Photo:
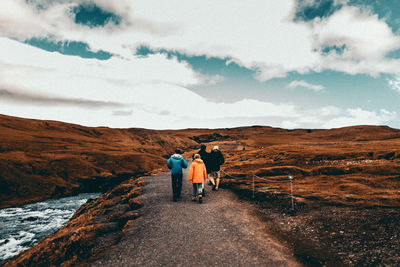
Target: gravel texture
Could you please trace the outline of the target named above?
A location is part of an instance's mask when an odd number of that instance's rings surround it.
[[[229,190],[211,191],[211,187],[206,186],[207,194],[202,205],[191,201],[192,186],[187,180],[188,175],[186,170],[183,177],[182,199],[177,202],[172,201],[171,179],[168,173],[145,178],[147,184],[144,188],[144,193],[140,198],[146,205],[140,209],[141,216],[131,224],[125,228],[122,240],[111,250],[91,265],[95,266],[299,266],[289,250],[281,245],[269,235],[265,225],[259,218],[254,215],[254,209],[249,203],[239,200],[237,196]]]

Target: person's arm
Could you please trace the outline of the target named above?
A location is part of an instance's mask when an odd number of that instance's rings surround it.
[[[203,171],[204,183],[206,181],[207,177],[207,173],[204,163],[203,166]]]
[[[185,159],[182,158],[181,163],[182,168],[186,169],[188,165]]]
[[[191,182],[193,180],[194,164],[191,164],[189,171],[189,181]]]
[[[225,160],[224,162],[224,157],[222,153],[221,154],[221,164],[220,165],[224,164]]]
[[[172,165],[171,158],[169,158],[167,162],[167,167],[170,169],[172,169]]]

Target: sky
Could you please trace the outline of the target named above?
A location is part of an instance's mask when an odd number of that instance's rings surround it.
[[[104,126],[118,128],[130,128],[135,127],[157,129],[216,128],[262,125],[291,129],[298,128],[326,129],[356,125],[385,125],[400,129],[400,6],[396,0],[257,0],[250,1],[215,0],[142,0],[0,0],[0,114],[29,118],[61,121],[88,126]]]

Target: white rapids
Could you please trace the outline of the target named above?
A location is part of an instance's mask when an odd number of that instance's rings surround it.
[[[44,237],[56,231],[67,222],[78,208],[82,205],[90,198],[96,198],[101,194],[97,193],[86,193],[75,196],[67,197],[59,199],[54,199],[28,204],[18,207],[0,209],[0,263],[5,260],[14,256],[38,243]]]

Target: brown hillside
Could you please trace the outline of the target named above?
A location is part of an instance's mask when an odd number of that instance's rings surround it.
[[[168,130],[163,131],[140,129],[114,129],[103,127],[94,128],[52,121],[31,120],[0,115],[0,208],[43,199],[59,197],[85,191],[104,190],[126,179],[164,167],[166,157],[172,153],[176,147],[183,148],[189,157],[197,148],[199,143],[208,144],[209,151],[214,144],[219,144],[227,159],[225,168],[229,173],[239,176],[248,176],[255,173],[259,176],[279,178],[290,173],[296,175],[296,179],[304,185],[301,197],[314,197],[320,193],[327,199],[342,202],[348,199],[364,199],[369,186],[384,182],[380,193],[385,192],[385,196],[377,195],[369,204],[390,205],[385,199],[392,197],[397,206],[398,184],[396,177],[399,173],[398,163],[400,155],[400,130],[382,126],[358,126],[327,130],[309,130],[305,129],[289,130],[259,126],[210,130],[204,129]],[[286,166],[286,172],[273,167],[277,166]],[[355,192],[363,193],[363,196],[354,196]],[[257,187],[266,187],[260,181]],[[244,180],[233,181],[241,184]],[[332,191],[332,185],[336,190]]]
[[[161,135],[156,131],[141,129],[128,129],[90,128],[72,124],[50,121],[29,120],[0,115],[0,208],[40,200],[59,197],[86,191],[102,191],[132,176],[136,176],[159,168],[164,165],[165,157],[173,151],[176,146],[186,147],[197,144],[188,138],[184,140],[170,135]]]

